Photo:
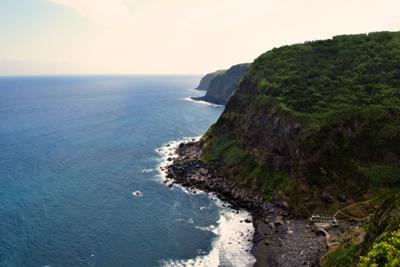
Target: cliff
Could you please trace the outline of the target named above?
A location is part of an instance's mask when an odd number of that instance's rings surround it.
[[[194,100],[199,100],[206,101],[211,103],[220,104],[226,104],[235,89],[242,78],[244,74],[247,70],[250,64],[239,64],[234,66],[233,66],[227,70],[222,72],[223,71],[218,72],[216,76],[209,82],[209,84],[206,95],[202,97],[193,97]]]
[[[263,54],[252,63],[217,121],[201,139],[202,161],[220,166],[220,175],[227,177],[241,186],[256,192],[267,200],[278,199],[288,202],[292,213],[301,217],[306,217],[314,213],[332,214],[346,208],[351,218],[364,222],[369,216],[369,212],[376,213],[366,229],[366,239],[353,244],[340,246],[321,263],[325,266],[349,266],[358,262],[357,256],[364,255],[362,262],[384,261],[380,259],[369,259],[376,254],[374,244],[381,242],[398,242],[395,231],[399,231],[399,202],[389,200],[400,187],[400,32],[378,32],[368,34],[337,36],[328,40],[309,42],[276,48]],[[358,203],[370,203],[371,207],[367,209]],[[389,227],[387,221],[397,221]],[[400,247],[393,250],[399,255]],[[382,255],[387,260],[392,256]]]
[[[210,82],[219,74],[222,74],[226,71],[224,70],[220,70],[210,73],[207,74],[201,79],[199,85],[194,89],[200,90],[207,91],[209,87]]]
[[[366,35],[338,36],[330,40],[310,42],[277,48],[262,55],[252,64],[219,119],[203,138],[204,160],[219,160],[225,162],[226,174],[246,186],[256,186],[267,198],[279,194],[295,204],[301,199],[301,207],[293,206],[301,213],[331,206],[326,204],[340,203],[348,197],[358,198],[376,186],[390,186],[399,182],[397,177],[400,173],[400,130],[397,126],[400,122],[400,33],[383,32]],[[382,176],[378,179],[375,174]]]

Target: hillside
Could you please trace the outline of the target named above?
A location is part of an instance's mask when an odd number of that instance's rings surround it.
[[[242,78],[244,74],[247,70],[250,64],[239,64],[233,66],[227,70],[218,72],[216,76],[210,81],[208,86],[206,95],[202,97],[193,97],[194,100],[200,100],[212,103],[219,104],[226,104],[235,89]]]
[[[210,73],[207,74],[201,79],[199,85],[194,89],[205,91],[207,91],[209,87],[210,82],[219,74],[222,74],[226,71],[224,70],[220,70]]]
[[[202,161],[219,165],[221,174],[242,186],[256,191],[268,200],[276,198],[288,202],[294,215],[305,217],[315,212],[330,213],[359,201],[371,200],[374,206],[386,211],[385,221],[399,222],[399,205],[382,205],[400,186],[400,32],[378,32],[368,34],[337,36],[329,40],[309,42],[276,48],[260,56],[250,66],[218,121],[211,127],[201,141],[203,153]],[[398,222],[388,228],[376,216],[367,227],[367,240],[348,249],[337,250],[328,261],[322,262],[327,266],[351,266],[352,257],[365,254],[372,249],[372,244],[381,242],[384,235],[390,240],[391,231],[399,230]],[[347,262],[334,262],[345,257]],[[369,211],[364,211],[366,217]]]

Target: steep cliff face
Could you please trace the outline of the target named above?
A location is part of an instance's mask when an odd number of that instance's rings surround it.
[[[199,84],[195,89],[205,91],[207,91],[209,87],[210,83],[217,75],[222,74],[226,71],[224,70],[219,70],[205,75],[201,80]]]
[[[345,204],[348,199],[360,199],[374,188],[398,186],[400,181],[400,89],[400,33],[383,32],[366,35],[340,36],[327,40],[282,47],[263,54],[249,68],[219,119],[202,139],[205,161],[223,161],[222,173],[244,186],[258,189],[266,198],[279,197],[289,202],[296,213],[306,215],[316,210],[330,210]]]
[[[233,66],[224,72],[219,72],[210,82],[207,91],[206,96],[194,98],[192,99],[206,101],[211,103],[220,104],[226,104],[235,89],[242,78],[244,74],[247,70],[250,64],[241,64]]]

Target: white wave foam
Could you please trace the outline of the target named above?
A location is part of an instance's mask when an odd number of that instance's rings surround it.
[[[195,267],[240,266],[240,267],[253,266],[256,260],[250,252],[254,230],[252,223],[246,223],[245,221],[250,218],[250,214],[246,211],[242,210],[238,212],[228,207],[220,200],[212,194],[206,194],[215,202],[219,208],[220,217],[216,225],[212,225],[205,227],[193,226],[200,230],[213,232],[217,237],[213,240],[211,251],[207,254],[203,252],[199,251],[197,256],[191,259],[175,260],[166,260],[160,261],[160,265],[166,267],[176,267],[191,266]],[[159,166],[159,177],[162,182],[169,181],[166,177],[166,167],[172,163],[167,158],[175,159],[177,156],[175,152],[180,143],[199,140],[200,137],[191,138],[187,137],[181,140],[168,142],[160,148],[156,150],[161,158]],[[178,187],[190,195],[192,192],[180,186]],[[197,192],[205,193],[202,190]],[[200,210],[202,210],[206,207],[201,207]]]
[[[199,253],[200,255],[192,259],[178,260],[169,260],[161,261],[159,265],[166,267],[181,267],[186,266],[201,267],[234,266],[246,267],[247,266],[253,266],[255,262],[253,255],[249,252],[253,243],[251,242],[254,231],[252,224],[244,222],[251,216],[245,211],[240,211],[237,215],[236,211],[229,208],[223,208],[221,204],[220,218],[217,225],[218,226],[200,227],[195,227],[198,229],[215,233],[216,237],[213,242],[211,251],[207,254]]]
[[[195,226],[196,229],[204,231],[208,231],[213,232],[216,227],[216,225],[211,225],[207,226]]]
[[[194,141],[199,141],[201,137],[202,136],[199,136],[195,137],[185,137],[180,140],[167,142],[168,143],[163,144],[160,148],[156,149],[156,152],[160,157],[159,163],[157,167],[158,173],[158,177],[163,183],[166,182],[170,182],[170,181],[166,176],[167,172],[166,171],[166,167],[170,165],[174,159],[175,159],[179,156],[176,153],[176,149],[178,148],[179,144]]]
[[[136,191],[132,192],[132,195],[135,197],[142,197],[143,195],[144,194],[140,191]]]
[[[222,105],[216,104],[201,100],[197,100],[190,98],[192,97],[187,97],[185,98],[184,99],[184,100],[195,103],[200,104],[206,105],[214,107],[219,107],[217,108],[224,107],[224,105]]]

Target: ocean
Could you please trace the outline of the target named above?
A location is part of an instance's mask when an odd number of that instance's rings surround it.
[[[248,266],[255,261],[248,251],[253,230],[251,225],[241,222],[250,215],[243,211],[238,214],[222,205],[220,201],[205,193],[191,193],[180,187],[169,188],[162,182],[163,176],[158,167],[165,162],[168,150],[186,137],[196,137],[202,135],[221,113],[222,107],[187,101],[188,96],[198,96],[204,93],[193,89],[201,77],[185,76],[40,76],[36,77],[0,77],[0,266],[140,266]]]

